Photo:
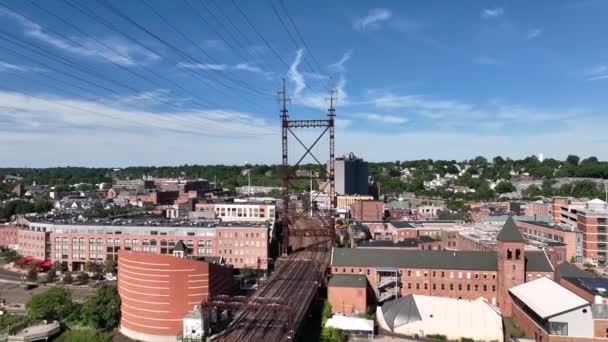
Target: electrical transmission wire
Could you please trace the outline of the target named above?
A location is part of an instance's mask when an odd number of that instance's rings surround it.
[[[278,60],[288,69],[290,68],[290,64],[286,62],[278,52],[277,52],[256,27],[236,2],[235,0],[231,0],[233,4],[237,9],[241,15],[252,29],[264,43],[273,53]]]
[[[117,16],[130,23],[134,26],[181,56],[191,61],[200,65],[204,65],[205,63],[181,50],[174,45],[154,33],[114,6],[108,0],[95,0],[101,5]],[[235,80],[236,82],[241,84],[243,88],[248,89],[252,95],[270,96],[260,91],[241,80]],[[169,24],[169,26],[178,31],[174,26]],[[165,18],[165,22],[168,23],[168,22]],[[226,77],[231,79],[230,77]]]
[[[28,42],[4,30],[0,29],[0,33],[4,35],[1,39],[19,47],[56,62],[109,83],[116,84],[152,100],[157,102],[161,102],[167,105],[175,108],[183,112],[183,108],[177,107],[172,103],[164,99],[154,96],[149,93],[144,92],[129,85],[109,78],[90,69],[80,65],[49,50]],[[113,89],[66,71],[61,70],[46,63],[33,59],[30,55],[26,55],[0,47],[1,50],[22,60],[28,60],[35,64],[58,73],[119,96],[123,96],[123,94]],[[251,121],[241,120],[241,118],[227,117],[224,113],[219,112],[210,114],[200,113],[195,113],[203,117],[208,120],[217,120],[217,116],[222,117],[223,114],[225,120],[239,121],[248,126],[252,125]],[[200,123],[190,118],[186,118],[169,114],[176,120],[184,122],[184,124],[192,125],[193,124],[200,125]],[[51,77],[51,80],[85,91],[86,94],[91,92],[81,86],[68,83]],[[221,127],[232,129],[220,123],[213,123]],[[49,76],[45,73],[40,73],[44,76]],[[204,129],[209,127],[200,127]],[[13,9],[5,7],[9,10]]]
[[[263,56],[262,56],[256,52],[256,49],[250,49],[246,46],[254,47],[254,44],[244,32],[239,28],[225,11],[214,1],[208,1],[208,3],[212,4],[217,10],[224,19],[232,27],[234,31],[238,33],[244,42],[239,44],[239,46],[249,52],[252,57],[256,60],[259,60],[264,66],[267,71],[271,71],[273,69]],[[216,18],[217,22],[220,20]]]
[[[81,7],[75,3],[74,3],[69,0],[63,0],[63,2],[87,16],[100,23],[116,33],[124,37],[129,41],[157,56],[161,56],[162,54],[150,47],[142,43],[130,35],[122,31],[114,25],[100,17],[83,6]],[[184,68],[185,71],[203,80],[207,86],[216,91],[228,96],[234,96],[231,94],[227,93],[221,89],[212,86],[214,82],[220,84],[226,88],[237,91],[233,86],[227,85],[223,82],[216,81],[214,74],[209,74],[209,70],[195,70],[188,68]],[[257,107],[255,103],[249,101],[244,98],[239,98],[239,100],[247,103],[257,110],[263,111]],[[180,62],[165,55],[164,57],[171,62],[178,65]]]
[[[309,53],[312,59],[318,70],[319,74],[321,74],[321,70],[323,70],[315,56],[312,49],[309,46],[298,28],[298,27],[289,12],[286,5],[284,0],[279,0],[279,2],[282,8],[288,19],[291,23],[295,31]],[[327,90],[331,88],[321,80]]]
[[[296,49],[298,49],[299,45],[293,36],[290,30],[283,20],[277,9],[275,5],[271,1],[271,6],[275,15],[286,33]],[[319,75],[319,80],[322,81],[320,77],[321,76],[320,72],[315,71],[314,67],[313,67],[305,56],[303,56],[303,59],[306,64],[311,72]],[[310,88],[313,92],[317,93],[318,96],[322,96],[320,92],[318,92],[311,84],[306,84],[306,87]],[[326,85],[321,82],[324,86]]]

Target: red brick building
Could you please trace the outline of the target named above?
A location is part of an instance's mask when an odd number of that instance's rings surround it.
[[[1,226],[0,227],[0,246],[3,247],[9,247],[14,249],[16,247],[18,239],[17,240],[17,235],[18,229],[16,226],[12,225],[3,225]]]
[[[366,313],[368,301],[368,289],[367,278],[363,275],[333,275],[328,284],[328,301],[332,307],[332,313],[347,315],[353,315]]]
[[[122,250],[119,254],[118,289],[121,299],[121,313],[120,332],[131,339],[148,341],[173,340],[183,332],[183,318],[197,306],[210,296],[231,293],[233,286],[232,269],[219,265],[193,259],[176,257],[171,255],[155,255]]]
[[[351,205],[350,213],[351,211],[351,219],[355,221],[378,221],[383,219],[384,213],[384,202],[376,200],[362,200],[356,201]]]
[[[507,295],[509,286],[517,285],[526,281],[543,277],[553,278],[554,270],[545,251],[524,251],[525,242],[512,219],[509,219],[498,236],[498,247],[496,251],[481,252],[477,251],[419,250],[347,248],[334,248],[331,261],[331,271],[333,275],[365,275],[376,301],[381,302],[393,298],[413,294],[468,299],[484,298],[490,303],[500,305],[505,311],[509,312]],[[344,295],[339,298],[349,298]]]
[[[189,255],[198,256],[221,256],[225,262],[237,268],[254,268],[267,269],[269,256],[270,228],[267,222],[251,223],[244,222],[191,224],[187,223],[168,225],[145,223],[145,220],[129,222],[125,221],[118,225],[108,222],[68,224],[60,222],[33,222],[21,220],[22,227],[17,231],[17,244],[22,255],[38,259],[62,262],[71,271],[83,270],[87,262],[101,262],[108,259],[117,259],[119,251],[123,250],[153,254],[171,255],[178,240],[183,240],[187,247]]]

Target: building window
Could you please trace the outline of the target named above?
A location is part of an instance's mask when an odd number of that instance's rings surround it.
[[[411,270],[408,270],[407,275],[407,276],[411,276]]]
[[[479,288],[478,284],[475,284],[474,286],[474,290],[477,291],[479,290]]]
[[[432,274],[433,277],[436,277],[436,271],[433,271]]]
[[[445,290],[445,284],[441,284],[441,290]]]
[[[416,288],[417,290],[421,288],[420,287],[419,283],[416,283]]]
[[[487,291],[487,285],[483,285],[483,290],[484,292]]]
[[[428,284],[426,283],[424,283],[424,289],[427,290],[428,288]]]
[[[471,289],[470,283],[469,285],[468,283],[466,287],[467,291],[470,291]]]
[[[558,335],[567,336],[568,334],[568,323],[566,322],[549,322],[549,333],[553,335]]]
[[[514,272],[516,269],[516,265],[514,264],[512,266]]]
[[[436,284],[432,284],[432,289],[435,290],[436,290]]]
[[[516,249],[516,259],[519,260],[521,255],[521,251],[520,249]]]
[[[453,291],[454,290],[454,286],[451,282],[450,286],[450,290]]]
[[[462,284],[458,284],[458,291],[462,291]]]
[[[512,249],[507,249],[507,259],[512,259]]]
[[[411,289],[412,288],[412,284],[410,283],[408,283],[408,289]]]
[[[441,274],[442,279],[445,275],[443,271],[442,270]]]
[[[496,290],[496,286],[494,285],[492,285],[492,291],[495,292]]]
[[[369,277],[370,273],[370,269],[367,269],[367,274]]]

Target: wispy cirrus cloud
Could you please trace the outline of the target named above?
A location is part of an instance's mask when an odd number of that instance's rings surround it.
[[[479,56],[474,58],[473,58],[472,62],[475,64],[484,65],[502,65],[503,61],[492,57],[484,56]]]
[[[3,119],[8,120],[9,126],[16,130],[34,131],[37,129],[48,132],[49,129],[79,130],[85,128],[98,129],[103,128],[127,131],[144,131],[152,129],[161,131],[168,130],[181,133],[224,136],[231,136],[270,134],[276,132],[267,127],[265,120],[258,115],[251,113],[222,109],[203,110],[194,108],[185,108],[181,111],[152,111],[128,105],[131,104],[144,105],[153,100],[147,96],[149,92],[155,96],[167,96],[165,91],[154,91],[130,95],[120,98],[115,97],[94,101],[61,97],[37,96],[32,96],[16,92],[0,91],[0,107],[3,113]]]
[[[336,62],[329,65],[328,68],[333,71],[336,72],[344,72],[346,71],[345,67],[345,63],[352,58],[352,50],[349,50],[344,53],[341,59]]]
[[[382,123],[387,124],[396,124],[398,125],[406,123],[410,120],[409,119],[401,116],[391,115],[376,113],[355,113],[351,114],[352,117],[364,119],[370,121]]]
[[[362,31],[370,29],[373,30],[381,28],[383,23],[390,19],[392,17],[392,13],[390,10],[383,8],[373,8],[375,9],[370,9],[367,15],[363,17],[356,18],[353,23],[353,27],[355,30]]]
[[[99,41],[86,37],[72,36],[68,40],[58,36],[46,32],[43,27],[27,18],[9,10],[0,8],[0,16],[10,18],[17,22],[23,29],[23,33],[27,36],[45,43],[58,49],[82,56],[94,58],[126,66],[133,66],[142,63],[150,63],[159,60],[160,56],[134,44],[130,44],[116,37],[104,38],[98,39]],[[111,46],[115,51],[110,50],[107,46]]]
[[[501,16],[505,13],[504,12],[503,8],[498,7],[496,8],[483,9],[480,14],[481,18],[485,19],[489,19],[496,18]]]
[[[296,97],[300,95],[305,88],[306,87],[306,83],[303,75],[298,69],[303,57],[304,50],[302,48],[296,51],[296,55],[288,71],[287,75],[289,79],[294,85],[294,89],[293,93]]]
[[[532,29],[528,31],[526,35],[526,39],[530,40],[535,39],[541,37],[541,36],[543,32],[541,29],[535,28],[537,29]]]
[[[599,80],[608,79],[608,66],[601,64],[603,65],[598,65],[592,69],[587,72],[586,73],[587,80],[592,81]]]
[[[191,63],[181,62],[177,64],[178,68],[186,69],[207,70],[219,71],[236,70],[246,71],[254,73],[272,74],[263,70],[259,67],[248,63],[241,63],[233,65],[225,64],[201,63]]]
[[[6,71],[19,72],[44,72],[48,71],[48,70],[41,68],[15,64],[10,63],[6,62],[0,61],[0,72]]]

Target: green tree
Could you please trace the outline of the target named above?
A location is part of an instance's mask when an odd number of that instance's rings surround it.
[[[103,330],[110,331],[118,326],[120,319],[120,298],[116,286],[104,285],[97,290],[94,296],[88,299],[84,304],[81,311],[81,316],[84,323],[92,327]]]
[[[54,282],[57,278],[57,273],[55,269],[54,268],[50,268],[47,273],[46,276],[46,281],[50,283]]]
[[[99,274],[103,272],[103,270],[104,266],[102,264],[95,262],[88,262],[85,264],[85,268],[86,272],[95,274]]]
[[[32,266],[28,271],[26,276],[26,280],[29,282],[35,282],[38,280],[38,276],[37,269],[36,271],[37,266]]]
[[[566,163],[573,166],[578,166],[580,158],[578,156],[574,155],[568,155],[566,159]]]
[[[503,181],[503,182],[498,183],[495,188],[495,191],[501,194],[506,193],[512,192],[516,190],[512,183],[510,182]]]
[[[65,273],[63,276],[63,283],[65,284],[69,284],[73,283],[73,277],[71,273]]]
[[[73,313],[75,307],[71,297],[71,293],[67,289],[60,287],[54,287],[45,292],[33,295],[30,300],[26,305],[28,316],[34,319],[65,320]]]
[[[105,272],[108,273],[113,273],[113,274],[117,272],[117,264],[116,260],[112,259],[107,259],[104,265]]]
[[[242,270],[241,268],[240,275],[245,279],[252,279],[257,277],[257,273],[256,270],[249,268],[243,268]]]
[[[87,273],[83,272],[82,272],[77,275],[77,280],[80,284],[84,284],[88,282],[89,280],[89,275]]]
[[[54,342],[110,342],[112,339],[112,332],[100,332],[93,329],[79,329],[77,330],[69,330],[60,335]]]

